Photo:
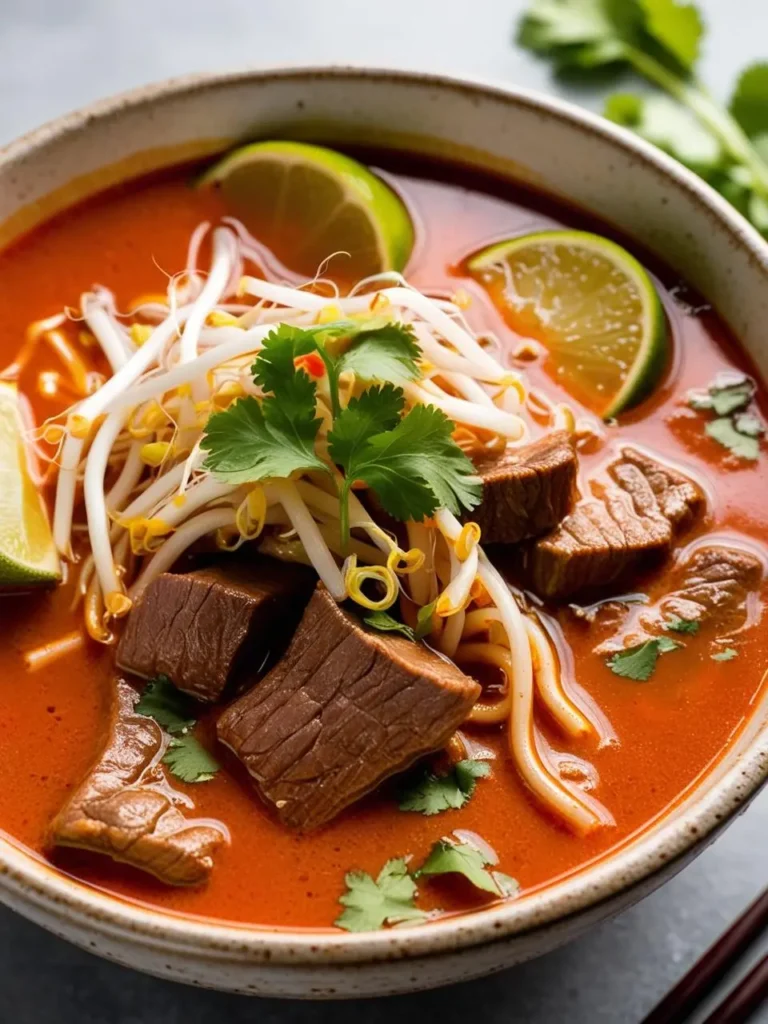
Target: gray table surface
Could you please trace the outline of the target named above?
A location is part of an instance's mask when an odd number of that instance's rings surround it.
[[[364,1018],[374,1024],[396,1013],[403,1024],[424,1019],[506,1021],[634,1024],[768,881],[768,793],[764,793],[718,842],[660,892],[566,948],[486,980],[431,993],[346,1004],[307,1004],[242,998],[202,992],[136,974],[82,953],[0,907],[0,1021],[36,1024],[200,1024],[218,1017],[233,1023],[255,1020],[296,1024],[332,1020],[340,1024]],[[195,70],[240,68],[261,63],[357,62],[475,74],[532,87],[558,89],[545,66],[510,45],[513,24],[524,3],[518,0],[237,0],[0,0],[0,143],[95,98],[145,82]],[[768,5],[765,0],[699,0],[711,28],[703,74],[716,93],[726,95],[740,66],[768,55]],[[597,108],[598,94],[569,90],[571,97]],[[756,1019],[768,1022],[768,1007]]]

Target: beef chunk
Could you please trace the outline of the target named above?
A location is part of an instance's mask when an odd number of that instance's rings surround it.
[[[164,882],[173,885],[195,885],[206,881],[212,869],[214,853],[225,842],[225,832],[209,823],[187,818],[175,804],[182,800],[167,783],[160,761],[167,739],[157,723],[134,712],[137,693],[127,684],[118,680],[116,703],[106,746],[97,763],[51,826],[50,840],[53,845],[81,848],[101,853],[151,873]]]
[[[721,630],[729,631],[740,627],[747,617],[749,596],[757,590],[763,575],[763,565],[757,557],[741,549],[717,544],[695,549],[681,567],[677,587],[658,603],[658,617],[665,621],[673,617],[705,623],[713,620]]]
[[[304,831],[319,827],[393,773],[403,770],[420,757],[441,748],[466,717],[481,692],[478,684],[427,648],[391,634],[369,633],[320,586],[314,593],[287,653],[268,676],[226,710],[217,724],[219,737],[243,762],[263,798],[275,806],[283,822]]]
[[[557,526],[570,510],[575,500],[578,460],[568,434],[564,431],[557,431],[530,444],[516,448],[508,447],[501,457],[478,462],[477,467],[484,484],[482,504],[468,516],[481,526],[483,544],[509,544],[540,535]]]
[[[621,450],[621,458],[609,468],[609,473],[615,482],[632,497],[638,511],[651,516],[657,509],[675,531],[685,529],[704,508],[704,496],[698,486],[682,473],[657,461],[639,450],[627,446]]]
[[[620,459],[608,468],[609,482],[599,497],[583,502],[553,531],[527,547],[522,556],[523,571],[532,589],[545,598],[561,598],[622,581],[633,572],[651,565],[669,553],[675,534],[686,527],[703,508],[704,498],[698,487],[684,475],[631,448],[624,448]]]
[[[304,567],[263,558],[243,563],[232,561],[184,574],[165,573],[151,582],[130,615],[117,652],[117,664],[122,669],[147,678],[165,674],[179,689],[203,701],[217,701],[231,679],[246,667],[255,671],[272,651],[281,651],[299,620],[314,587],[314,574]]]

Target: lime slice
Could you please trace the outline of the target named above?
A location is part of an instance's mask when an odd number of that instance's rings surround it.
[[[0,381],[0,587],[23,587],[56,583],[61,577],[60,563],[53,540],[44,503],[29,474],[16,388],[11,384]]]
[[[338,256],[332,263],[333,275],[352,281],[387,270],[402,271],[410,255],[414,238],[412,222],[403,202],[388,185],[357,161],[324,147],[289,141],[264,141],[240,148],[227,155],[202,178],[201,187],[218,187],[229,210],[290,269],[313,278],[322,262],[334,253],[347,252],[349,257]]]
[[[492,245],[468,260],[468,272],[483,285],[514,331],[542,342],[548,352],[546,367],[555,380],[586,407],[606,420],[637,404],[653,390],[665,370],[669,347],[666,319],[656,289],[643,267],[622,247],[600,236],[580,231],[559,230],[531,234]]]

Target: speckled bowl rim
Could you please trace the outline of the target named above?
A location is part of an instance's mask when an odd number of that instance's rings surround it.
[[[255,926],[182,916],[132,903],[77,882],[0,833],[0,887],[11,891],[32,915],[77,924],[98,935],[118,937],[149,949],[187,952],[198,959],[292,965],[367,963],[437,955],[532,932],[593,908],[634,887],[709,840],[748,802],[768,779],[768,723],[766,719],[721,778],[708,785],[705,776],[690,788],[675,813],[596,863],[513,902],[432,923],[426,927],[357,934]],[[560,121],[621,148],[659,176],[670,178],[703,208],[713,214],[768,281],[768,243],[715,192],[677,162],[620,127],[558,98],[477,78],[350,66],[278,67],[236,72],[193,74],[130,90],[63,116],[0,148],[0,165],[30,155],[51,140],[88,128],[88,123],[117,115],[126,107],[151,107],[155,102],[248,81],[337,79],[408,83],[481,98],[505,101]],[[756,707],[751,721],[765,713]]]

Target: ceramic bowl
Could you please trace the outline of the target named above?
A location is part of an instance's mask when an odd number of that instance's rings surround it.
[[[761,375],[768,375],[768,245],[727,203],[681,166],[623,130],[552,97],[483,83],[401,72],[348,68],[306,68],[192,77],[143,88],[66,116],[15,142],[0,153],[0,246],[88,193],[143,172],[224,149],[238,141],[259,136],[315,137],[331,143],[364,142],[451,159],[526,183],[587,209],[663,259],[711,301],[749,352]],[[546,952],[645,896],[689,862],[756,793],[768,775],[768,701],[755,709],[740,738],[713,771],[688,791],[678,805],[646,832],[596,864],[518,901],[418,928],[357,935],[244,927],[173,916],[112,898],[65,877],[7,839],[0,839],[0,900],[55,933],[108,958],[157,975],[237,992],[310,998],[387,994],[435,986],[483,975]]]

